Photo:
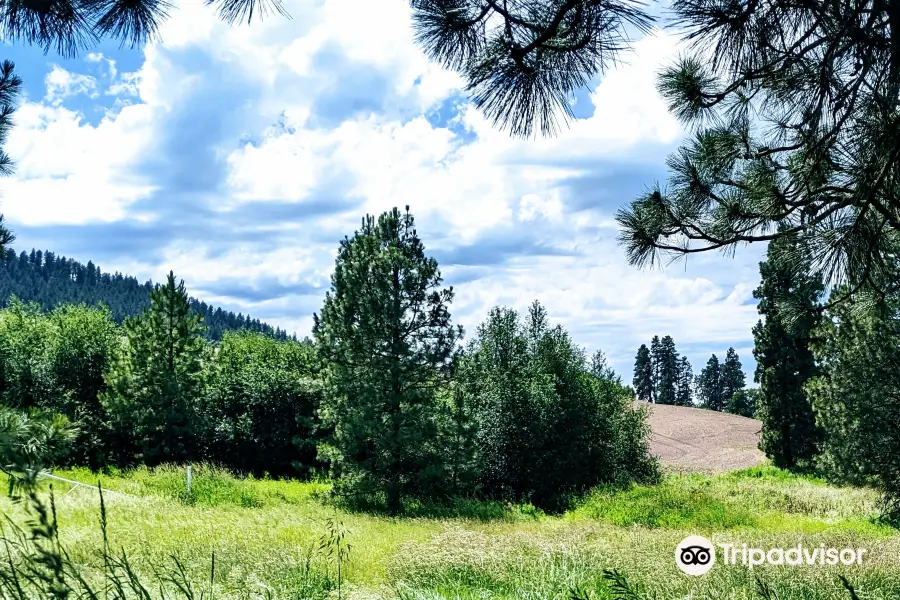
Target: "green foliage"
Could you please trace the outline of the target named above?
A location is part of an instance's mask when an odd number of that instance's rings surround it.
[[[5,60],[0,65],[0,177],[12,175],[13,171],[13,161],[5,151],[4,147],[13,124],[12,117],[21,93],[22,81],[14,72],[15,66],[11,61]],[[0,252],[3,252],[6,246],[14,241],[15,237],[4,225],[4,218],[0,213]]]
[[[488,497],[531,502],[538,507],[556,509],[563,507],[571,494],[583,491],[600,482],[626,482],[636,479],[652,479],[655,474],[655,464],[648,455],[646,414],[631,407],[632,400],[618,381],[591,375],[582,350],[574,345],[566,332],[560,326],[550,327],[545,309],[535,302],[524,319],[511,309],[493,308],[487,321],[480,326],[462,358],[458,376],[475,420],[476,464],[482,492]]]
[[[725,408],[725,401],[722,390],[721,366],[717,357],[714,353],[710,358],[705,367],[701,371],[697,378],[696,386],[701,406],[706,409],[721,411]]]
[[[725,411],[732,414],[753,418],[756,413],[757,391],[750,389],[740,389],[730,396],[725,408]]]
[[[453,295],[452,288],[441,288],[442,280],[435,260],[426,256],[409,210],[402,214],[395,208],[376,219],[368,215],[355,235],[341,242],[329,291],[320,315],[315,315],[313,331],[324,369],[325,391],[322,414],[325,423],[335,428],[327,454],[344,491],[369,495],[383,494],[389,511],[399,511],[404,496],[414,493],[432,493],[444,483],[444,455],[439,428],[443,413],[438,390],[450,374],[456,344],[462,335],[462,329],[451,326],[449,308]]]
[[[820,435],[809,399],[803,389],[806,382],[816,374],[816,363],[810,346],[814,329],[820,317],[811,310],[818,304],[823,292],[823,284],[816,276],[797,274],[784,257],[805,250],[797,238],[783,238],[770,243],[766,261],[760,263],[761,284],[754,292],[754,298],[759,299],[758,310],[763,318],[753,329],[755,344],[753,353],[757,364],[754,380],[760,384],[756,417],[762,421],[761,449],[778,466],[792,467],[798,464],[809,463],[815,456]],[[784,307],[795,305],[794,317],[785,314]]]
[[[35,304],[26,305],[14,298],[11,305],[0,312],[0,403],[6,406],[21,409],[44,408],[54,408],[59,405],[59,391],[53,378],[52,357],[54,341],[53,325]]]
[[[76,431],[64,416],[36,409],[22,411],[0,406],[0,470],[7,475],[10,491],[21,485],[28,487],[33,485],[37,474],[66,454]]]
[[[816,376],[807,382],[806,391],[824,435],[820,465],[829,476],[837,480],[858,483],[874,482],[883,493],[885,516],[895,520],[900,518],[900,375],[900,304],[894,297],[889,313],[867,310],[853,299],[830,306],[815,333],[814,353],[820,368]],[[846,290],[835,290],[833,296],[842,297]]]
[[[58,0],[53,4],[21,2],[6,0],[0,6],[2,17],[0,28],[3,38],[14,43],[20,42],[39,46],[45,54],[53,50],[65,58],[73,58],[80,52],[92,48],[103,39],[111,39],[135,48],[145,43],[159,40],[159,25],[168,17],[173,5],[167,2],[144,0],[136,2],[86,2],[79,0]],[[216,5],[218,16],[230,24],[246,19],[249,23],[254,15],[259,18],[271,10],[286,16],[280,1],[240,0],[219,0],[208,3]]]
[[[809,244],[811,260],[796,255],[787,259],[785,266],[833,285],[847,283],[846,293],[869,292],[884,299],[886,275],[894,269],[896,255],[894,249],[900,230],[900,199],[895,181],[900,171],[900,54],[896,40],[900,18],[892,1],[864,0],[857,2],[797,2],[790,0],[735,2],[731,0],[678,0],[672,4],[673,19],[693,43],[691,50],[659,75],[658,88],[669,104],[669,110],[695,132],[668,161],[670,176],[665,186],[657,186],[619,211],[620,239],[632,264],[653,264],[666,256],[683,257],[690,253],[717,250],[732,254],[740,245],[802,234]]]
[[[660,339],[655,353],[651,348],[652,357],[657,377],[656,402],[660,404],[676,404],[678,377],[678,356],[673,338],[667,335]],[[658,341],[655,336],[652,341]]]
[[[350,533],[345,527],[343,523],[332,518],[326,519],[326,532],[320,537],[319,546],[319,551],[324,553],[327,559],[334,562],[336,567],[338,600],[341,600],[342,568],[343,563],[349,559],[352,547],[346,540]]]
[[[225,335],[208,366],[207,379],[209,386],[206,396],[204,418],[209,424],[207,458],[236,470],[261,475],[268,473],[274,476],[307,475],[321,464],[316,461],[317,444],[321,436],[317,414],[322,394],[322,384],[316,373],[315,351],[310,343],[276,340],[258,333],[247,332],[229,333]]]
[[[691,406],[694,404],[693,397],[693,393],[694,378],[691,364],[686,356],[682,356],[678,361],[677,368],[677,382],[675,404],[681,406]]]
[[[149,306],[153,283],[149,281],[140,283],[136,278],[118,273],[104,272],[91,261],[83,264],[50,251],[32,250],[29,254],[23,251],[17,256],[12,247],[0,251],[0,303],[4,303],[13,295],[28,303],[35,302],[47,312],[62,304],[102,305],[108,308],[115,322],[121,324],[126,318],[139,315]],[[204,317],[205,335],[209,340],[220,340],[225,331],[247,330],[260,332],[278,339],[287,339],[287,333],[249,316],[226,311],[191,297],[189,301],[192,309]]]
[[[633,381],[638,399],[650,402],[664,404],[691,405],[693,393],[692,389],[693,379],[691,365],[686,357],[680,357],[672,337],[667,335],[660,339],[658,335],[652,338],[650,348],[642,344],[636,356]]]
[[[734,348],[729,348],[726,353],[726,357],[721,369],[720,381],[722,398],[725,404],[725,411],[732,404],[734,394],[744,390],[745,386],[745,377],[740,360]]]
[[[635,361],[633,384],[638,399],[649,402],[653,402],[654,393],[653,370],[650,351],[644,343],[639,348]]]
[[[206,348],[202,338],[202,318],[191,311],[183,281],[176,285],[174,275],[170,272],[165,285],[157,285],[151,295],[151,307],[139,317],[126,321],[124,327],[126,336],[117,352],[112,366],[106,378],[107,387],[102,396],[102,401],[110,415],[118,439],[117,450],[122,453],[121,462],[136,460],[151,465],[167,462],[181,462],[199,457],[199,443],[204,437],[198,409],[203,387],[203,361]]]
[[[108,310],[80,305],[58,306],[47,318],[53,330],[53,341],[49,354],[49,366],[57,391],[53,409],[65,415],[73,422],[78,424],[79,430],[66,461],[72,464],[84,464],[96,470],[107,465],[112,459],[108,426],[108,417],[99,397],[105,388],[104,376],[110,366],[115,349],[118,345],[120,335]]]
[[[429,57],[464,76],[474,104],[484,111],[488,119],[518,136],[529,137],[536,129],[546,136],[557,131],[557,118],[560,111],[566,121],[572,117],[569,97],[615,61],[620,51],[628,47],[630,32],[648,32],[652,19],[644,13],[640,3],[629,0],[584,0],[494,3],[483,4],[475,0],[411,0],[411,7],[416,39]]]

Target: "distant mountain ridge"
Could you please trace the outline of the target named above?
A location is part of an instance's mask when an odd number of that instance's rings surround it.
[[[0,253],[0,305],[6,306],[13,295],[25,302],[36,302],[47,311],[60,304],[104,304],[109,308],[115,321],[120,324],[126,317],[138,315],[149,305],[150,292],[155,285],[152,281],[141,283],[134,277],[117,272],[111,274],[103,271],[91,261],[85,265],[64,256],[58,256],[51,251],[33,250],[29,254],[23,251],[17,255],[14,249],[7,248]],[[220,340],[225,331],[245,329],[262,333],[280,339],[288,339],[287,332],[250,317],[223,310],[191,297],[191,308],[204,316],[208,339]]]

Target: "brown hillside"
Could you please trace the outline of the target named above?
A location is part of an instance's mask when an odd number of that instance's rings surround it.
[[[751,467],[765,460],[764,454],[757,448],[761,423],[754,419],[704,409],[666,405],[651,404],[649,420],[651,429],[650,445],[652,454],[658,457],[665,470],[679,472],[718,472]],[[648,406],[647,402],[636,402],[635,405]]]

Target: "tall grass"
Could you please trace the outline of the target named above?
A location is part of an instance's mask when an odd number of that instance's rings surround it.
[[[239,479],[212,468],[197,468],[190,497],[185,494],[184,470],[173,467],[100,476],[102,486],[122,493],[100,497],[97,489],[59,487],[53,496],[47,488],[16,504],[0,504],[7,516],[0,548],[0,595],[11,600],[48,597],[122,599],[338,598],[338,561],[341,599],[496,599],[599,600],[617,598],[668,600],[673,598],[843,600],[852,597],[841,576],[863,600],[884,600],[900,597],[900,534],[875,519],[877,493],[834,486],[767,468],[713,477],[668,477],[659,486],[597,489],[563,517],[545,515],[528,507],[462,500],[444,505],[412,504],[404,516],[385,516],[346,511],[327,502],[327,483]],[[737,540],[764,547],[803,544],[866,547],[873,558],[857,568],[763,567],[755,569],[718,565],[704,577],[690,578],[676,569],[673,558],[674,547],[688,533],[703,533],[715,542]],[[61,475],[90,484],[91,473],[72,470]],[[348,544],[353,551],[337,557]]]

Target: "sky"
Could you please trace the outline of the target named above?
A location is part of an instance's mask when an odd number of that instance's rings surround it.
[[[753,291],[764,246],[740,248],[735,257],[704,253],[659,269],[629,267],[617,242],[616,210],[666,177],[665,159],[688,133],[670,113],[654,87],[655,73],[684,50],[675,34],[656,30],[638,40],[620,64],[573,97],[576,120],[555,138],[519,140],[493,128],[467,100],[460,77],[430,62],[413,40],[408,3],[403,0],[293,0],[285,3],[290,19],[275,15],[249,25],[227,26],[200,0],[179,1],[161,28],[162,41],[132,51],[109,40],[71,60],[23,45],[4,45],[4,58],[14,61],[26,87],[6,149],[18,165],[14,176],[0,180],[0,208],[16,235],[15,250],[46,249],[109,270],[159,282],[171,268],[195,297],[306,336],[328,288],[339,241],[356,230],[365,215],[409,205],[427,252],[438,260],[444,279],[456,292],[451,313],[470,338],[494,305],[524,310],[537,299],[588,353],[602,348],[614,368],[630,383],[636,349],[655,335],[670,335],[698,372],[713,352],[722,360],[728,347],[735,347],[752,382],[752,326],[758,319]]]

